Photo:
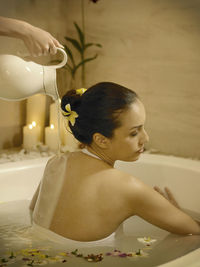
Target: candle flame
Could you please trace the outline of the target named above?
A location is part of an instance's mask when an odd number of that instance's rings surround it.
[[[32,129],[33,127],[33,125],[31,123],[29,126],[29,129]]]
[[[51,129],[54,129],[54,125],[52,123],[50,126]]]
[[[34,120],[32,123],[33,128],[34,127],[36,126],[36,122]]]

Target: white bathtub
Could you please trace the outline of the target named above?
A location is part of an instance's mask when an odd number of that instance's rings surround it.
[[[130,173],[144,181],[146,183],[153,186],[156,185],[161,187],[168,186],[174,194],[180,206],[187,210],[192,211],[196,218],[200,220],[199,213],[200,215],[200,162],[198,161],[166,156],[157,155],[143,154],[139,161],[131,163],[121,162],[117,162],[116,167],[126,172]],[[0,203],[26,199],[30,200],[42,176],[48,158],[39,158],[41,159],[28,160],[19,162],[7,163],[0,165]],[[185,255],[173,256],[177,259],[170,257],[167,263],[166,259],[159,261],[163,264],[158,264],[157,261],[151,262],[151,258],[149,258],[149,263],[145,262],[141,265],[135,261],[133,266],[146,266],[151,267],[155,266],[170,267],[200,267],[200,237],[178,237],[174,235],[168,235],[167,232],[156,227],[151,228],[155,236],[165,232],[165,238],[167,241],[160,247],[154,249],[155,258],[159,255],[164,254],[171,241],[172,240],[170,247],[174,247],[174,251],[179,249],[182,246],[180,242],[191,242],[191,247],[192,253],[187,247],[188,253]],[[124,231],[127,235],[132,234],[133,230],[138,232],[138,234],[149,234],[145,231],[148,227],[146,222],[136,220],[133,218],[129,218],[124,224]],[[193,238],[196,245],[195,250],[192,245]],[[123,264],[124,266],[132,266],[129,261],[129,265],[124,263]],[[107,266],[102,263],[101,261],[101,266]],[[174,243],[176,240],[178,248]]]

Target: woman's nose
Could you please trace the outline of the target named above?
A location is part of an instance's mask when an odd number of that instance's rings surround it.
[[[146,131],[145,130],[144,128],[142,134],[140,141],[141,144],[143,144],[149,141],[149,137]]]

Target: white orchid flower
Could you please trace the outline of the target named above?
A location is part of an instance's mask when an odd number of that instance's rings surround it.
[[[144,237],[142,238],[137,238],[138,241],[148,246],[149,246],[158,240],[154,239],[149,238],[151,237]]]

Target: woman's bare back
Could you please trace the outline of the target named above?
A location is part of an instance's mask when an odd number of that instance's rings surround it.
[[[113,233],[124,220],[131,215],[125,199],[121,189],[122,185],[125,181],[121,172],[111,167],[103,161],[91,157],[80,152],[74,152],[69,155],[67,161],[67,165],[64,183],[62,189],[54,214],[50,227],[51,230],[61,235],[75,240],[86,241],[101,239]]]

